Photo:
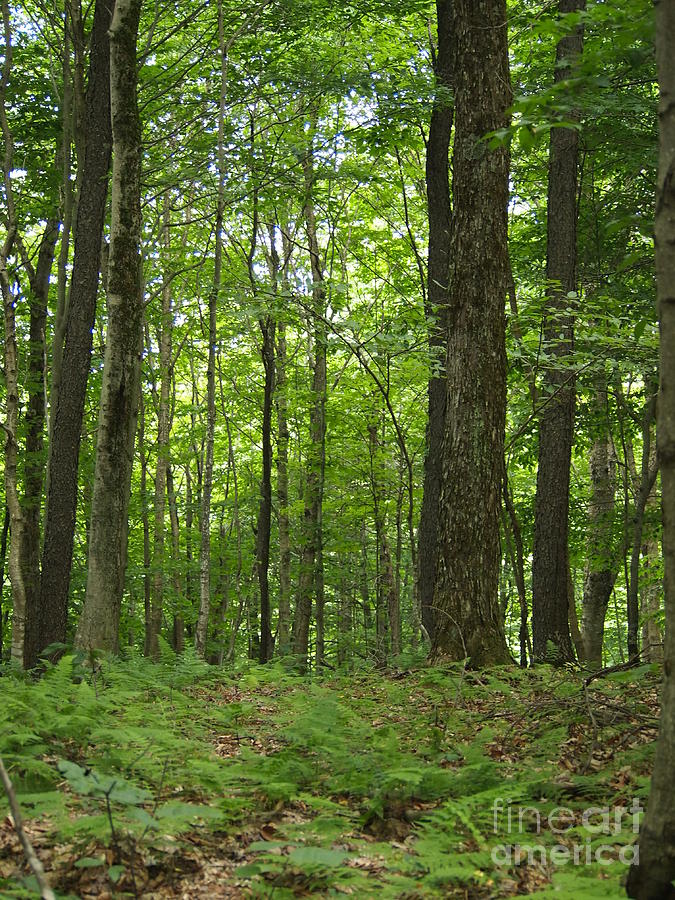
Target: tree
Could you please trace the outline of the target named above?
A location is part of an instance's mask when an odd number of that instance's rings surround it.
[[[108,321],[96,453],[96,464],[90,526],[88,575],[85,602],[76,637],[77,646],[117,652],[119,644],[119,622],[127,559],[128,510],[138,403],[143,312],[140,245],[141,233],[141,125],[138,111],[136,46],[142,0],[117,0],[110,30],[110,76],[113,161],[110,242],[107,283]]]
[[[452,12],[451,0],[437,0],[437,48],[434,61],[436,93],[430,121],[425,168],[429,226],[426,313],[429,324],[429,344],[433,371],[428,384],[428,416],[423,495],[418,532],[419,549],[418,560],[418,590],[423,624],[430,638],[434,635],[433,598],[437,559],[437,531],[447,382],[442,369],[443,363],[442,354],[447,345],[447,322],[449,263],[451,232],[451,204],[449,174],[449,153],[453,116],[453,106],[450,94],[452,83],[452,42],[450,33]]]
[[[74,235],[74,255],[61,367],[62,372],[56,404],[51,411],[48,481],[41,574],[39,648],[44,649],[52,643],[65,641],[68,627],[68,602],[76,518],[79,453],[86,392],[91,360],[93,326],[95,317],[112,141],[110,105],[110,58],[109,35],[113,6],[106,0],[96,0],[91,34],[89,72],[85,103],[84,132],[85,153],[81,165],[81,181]]]
[[[640,864],[631,868],[627,885],[628,895],[637,900],[661,900],[675,897],[675,809],[672,798],[672,780],[675,769],[675,58],[671,50],[675,44],[675,3],[671,0],[656,0],[656,47],[660,95],[659,109],[660,149],[656,197],[655,235],[657,286],[660,328],[660,369],[657,438],[662,484],[663,552],[665,569],[664,586],[666,610],[666,629],[661,719],[649,801],[639,840]]]
[[[453,217],[449,290],[450,300],[448,329],[446,405],[440,500],[438,565],[434,595],[435,627],[433,654],[458,659],[469,657],[473,666],[509,662],[497,597],[500,559],[499,526],[504,441],[506,392],[504,312],[508,271],[507,222],[509,155],[504,146],[489,149],[487,135],[506,126],[510,94],[507,46],[506,6],[504,0],[460,0],[454,4],[450,30],[454,68],[455,108],[455,139],[453,157]]]
[[[573,344],[573,317],[570,311],[577,289],[577,222],[578,132],[574,127],[551,128],[548,175],[546,284],[549,294],[544,331],[545,344],[552,363],[546,367],[542,393],[544,401],[539,418],[539,449],[535,503],[535,527],[532,576],[533,606],[532,624],[534,657],[538,660],[553,659],[563,663],[575,657],[570,635],[568,609],[570,604],[568,538],[569,500],[569,483],[574,423],[575,387],[572,373],[565,363],[571,355]],[[576,26],[557,43],[554,80],[557,85],[571,78],[573,61],[582,53],[582,27]],[[560,0],[558,9],[561,15],[585,9],[585,0]]]

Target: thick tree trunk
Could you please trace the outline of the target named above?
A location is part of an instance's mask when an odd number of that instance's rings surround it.
[[[76,644],[82,648],[98,648],[117,653],[119,642],[119,623],[127,557],[128,511],[139,389],[143,310],[140,245],[141,233],[141,129],[137,99],[137,38],[142,0],[117,0],[110,32],[111,109],[113,136],[113,161],[110,248],[108,264],[108,321],[100,406],[89,544],[89,563],[85,602],[76,637]]]
[[[608,423],[602,420],[600,430],[593,442],[590,459],[591,495],[588,507],[588,536],[586,544],[588,549],[584,582],[583,605],[583,660],[587,665],[598,668],[602,666],[603,635],[606,611],[616,578],[615,552],[612,543],[615,512],[616,464],[613,445]],[[596,393],[595,405],[598,416],[602,419],[606,416],[607,396],[606,384],[601,384]]]
[[[84,127],[86,148],[81,165],[82,174],[74,236],[74,256],[58,396],[51,412],[51,435],[48,464],[48,486],[40,594],[40,650],[54,642],[64,642],[66,638],[68,600],[76,517],[79,451],[87,383],[89,374],[96,303],[112,141],[110,102],[109,35],[113,4],[108,0],[96,0],[91,38],[89,77],[86,94]]]
[[[563,663],[575,659],[568,621],[568,545],[569,483],[574,422],[575,392],[574,378],[566,365],[573,351],[573,317],[568,311],[577,288],[577,229],[578,133],[575,128],[551,128],[550,137],[547,213],[547,253],[546,276],[549,295],[544,333],[545,346],[552,363],[545,371],[542,397],[544,404],[539,417],[539,451],[535,505],[535,526],[532,581],[533,601],[532,629],[534,659]],[[578,28],[560,40],[557,46],[554,79],[556,84],[570,78],[572,62],[581,55],[583,43],[582,29]],[[559,12],[563,14],[585,9],[586,0],[559,0]]]
[[[428,387],[428,417],[423,496],[418,533],[418,593],[423,626],[431,640],[434,633],[433,597],[437,558],[437,543],[446,392],[443,354],[447,344],[447,309],[449,302],[448,288],[451,230],[451,210],[449,172],[449,151],[454,109],[450,92],[452,87],[451,0],[436,0],[438,39],[434,68],[436,83],[436,96],[430,122],[426,160],[426,177],[429,235],[427,287],[427,314],[432,372]]]
[[[455,73],[455,144],[453,158],[453,229],[449,289],[451,299],[448,340],[446,409],[439,523],[439,549],[434,597],[435,615],[433,655],[461,659],[470,656],[472,665],[497,664],[510,661],[498,604],[500,495],[502,482],[505,421],[506,369],[504,310],[508,277],[507,221],[509,157],[505,148],[490,150],[484,140],[485,135],[506,125],[511,96],[507,52],[507,21],[505,0],[456,0],[450,29]]]
[[[675,898],[675,808],[673,801],[673,774],[675,770],[675,56],[672,51],[675,44],[675,2],[671,0],[656,0],[656,43],[660,93],[659,113],[660,129],[660,148],[655,225],[657,288],[660,324],[660,386],[658,408],[657,441],[662,483],[663,542],[666,629],[661,721],[649,802],[639,839],[640,865],[630,869],[627,888],[629,896],[641,900],[666,900]]]

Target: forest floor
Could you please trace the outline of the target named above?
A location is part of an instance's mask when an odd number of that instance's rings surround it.
[[[458,667],[404,666],[381,673],[365,670],[308,680],[289,674],[279,665],[236,672],[205,667],[189,654],[176,658],[167,650],[160,665],[137,659],[93,664],[67,656],[36,684],[7,675],[1,678],[0,752],[14,780],[28,834],[59,897],[113,897],[196,898],[333,896],[418,898],[443,897],[482,900],[520,895],[565,898],[619,898],[639,826],[637,807],[647,796],[658,711],[658,674],[651,667],[614,672],[586,683],[580,673],[550,669],[470,672]],[[0,898],[39,897],[26,867],[4,798],[0,798]]]

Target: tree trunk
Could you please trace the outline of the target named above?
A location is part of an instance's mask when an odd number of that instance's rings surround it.
[[[504,310],[508,277],[507,214],[509,183],[509,153],[503,148],[490,151],[483,139],[490,132],[505,127],[511,97],[507,50],[506,0],[456,0],[450,29],[455,70],[455,142],[453,158],[453,234],[449,285],[450,305],[446,405],[439,524],[439,544],[434,604],[436,608],[433,656],[463,659],[470,656],[472,665],[498,664],[510,661],[498,604],[500,495],[502,480],[505,421],[506,367]]]
[[[207,424],[201,512],[200,579],[200,597],[198,618],[195,633],[195,649],[202,658],[206,655],[210,604],[210,573],[211,539],[210,528],[216,408],[215,403],[215,373],[217,330],[217,307],[221,282],[222,256],[222,232],[224,208],[224,124],[226,93],[227,56],[225,50],[222,1],[218,2],[218,27],[221,68],[218,123],[218,190],[216,204],[215,238],[213,283],[209,297],[209,307],[207,383]]]
[[[178,654],[184,651],[184,618],[180,606],[182,599],[182,585],[180,555],[180,534],[177,502],[171,466],[167,466],[167,494],[171,527],[173,583],[176,607],[173,619],[173,648]]]
[[[382,599],[379,605],[382,624],[378,630],[378,640],[383,661],[386,657],[388,649],[394,656],[401,654],[400,598],[398,593],[386,526],[385,487],[380,476],[384,468],[384,461],[378,434],[377,424],[373,422],[369,427],[369,443],[375,526],[378,543],[379,565],[379,593]],[[387,632],[389,637],[389,648],[386,641]]]
[[[30,280],[30,305],[28,383],[28,407],[25,418],[26,422],[23,513],[24,525],[21,553],[26,591],[26,625],[24,649],[24,666],[29,669],[37,665],[39,651],[39,626],[41,523],[41,510],[45,467],[44,452],[44,432],[46,413],[46,324],[49,283],[60,223],[54,218],[48,221],[42,236],[36,269]]]
[[[152,631],[155,641],[161,629],[164,601],[165,571],[165,518],[170,446],[170,406],[173,318],[171,281],[168,269],[168,259],[164,260],[162,292],[162,314],[158,338],[159,348],[159,395],[157,399],[157,454],[155,474],[153,551],[152,558],[152,589],[151,614],[154,624]],[[162,244],[167,257],[170,250],[170,198],[167,190],[163,201]],[[155,659],[158,655],[159,649],[156,644],[150,648],[150,655]]]
[[[76,517],[79,451],[87,383],[89,374],[95,314],[112,142],[110,102],[109,37],[113,4],[107,0],[96,0],[90,46],[89,80],[86,92],[84,126],[86,148],[81,165],[82,174],[74,236],[74,256],[58,396],[51,412],[51,435],[48,464],[48,485],[40,593],[41,611],[39,645],[42,650],[51,643],[66,641],[68,600]]]
[[[503,493],[505,512],[503,525],[507,552],[510,560],[518,594],[520,611],[519,643],[520,649],[520,668],[526,668],[528,664],[528,655],[532,656],[528,622],[528,605],[524,569],[524,555],[522,535],[511,493],[507,474],[505,469],[503,485]],[[513,534],[513,542],[510,540]]]
[[[304,510],[303,545],[301,554],[300,573],[292,639],[293,653],[297,656],[300,668],[305,671],[307,662],[313,591],[316,585],[316,562],[319,538],[320,510],[322,499],[322,463],[326,430],[325,421],[326,381],[326,346],[324,277],[321,264],[312,194],[314,186],[313,151],[311,145],[303,162],[305,186],[305,198],[304,215],[309,246],[311,269],[313,282],[312,293],[314,318],[313,327],[313,349],[312,406],[310,416],[310,447],[308,455]]]
[[[449,302],[448,288],[451,230],[451,212],[449,170],[449,150],[454,110],[450,92],[452,87],[451,0],[437,0],[438,43],[434,65],[436,96],[430,122],[426,160],[426,180],[429,233],[427,288],[427,316],[432,373],[428,385],[428,416],[423,495],[418,534],[418,594],[423,626],[429,638],[433,640],[434,630],[433,597],[437,558],[437,543],[446,392],[443,352],[447,344],[447,309]]]
[[[535,504],[535,525],[532,580],[533,602],[532,629],[535,660],[563,663],[575,659],[568,621],[568,544],[569,484],[574,422],[575,393],[574,376],[567,366],[573,351],[573,317],[568,311],[577,288],[577,233],[578,131],[573,128],[555,127],[550,133],[547,216],[547,253],[546,276],[549,295],[544,332],[544,342],[553,364],[544,372],[544,386],[541,394],[544,404],[539,417],[539,450]],[[574,61],[582,54],[583,34],[580,26],[557,42],[554,78],[556,84],[570,78]],[[585,9],[586,0],[559,0],[559,12],[563,14]]]
[[[600,429],[593,442],[590,459],[591,495],[588,507],[588,535],[586,544],[588,549],[584,582],[583,605],[583,659],[587,665],[598,668],[602,666],[603,637],[606,612],[616,578],[616,569],[612,542],[615,513],[616,465],[614,450],[608,422],[601,420]],[[602,419],[606,417],[607,397],[606,382],[596,390],[595,406],[598,416]]]
[[[156,639],[153,635],[152,604],[152,585],[151,568],[152,562],[147,478],[148,462],[145,439],[145,401],[141,391],[139,401],[139,417],[137,441],[138,454],[140,463],[140,487],[141,515],[143,535],[143,585],[144,607],[144,654],[147,658],[152,656],[152,648],[157,645]]]
[[[653,526],[642,543],[642,553],[644,569],[644,576],[641,592],[641,602],[642,638],[643,656],[647,662],[663,663],[663,636],[659,622],[661,610],[662,584],[661,579],[658,574],[661,566],[661,557],[658,537]],[[646,513],[655,512],[658,505],[658,498],[653,490],[647,502]]]
[[[361,601],[362,611],[362,618],[364,631],[365,649],[367,654],[369,649],[369,639],[372,629],[372,612],[370,598],[370,591],[368,565],[368,544],[365,517],[361,522],[360,541],[359,566],[359,593]]]
[[[257,524],[257,555],[261,613],[260,630],[261,635],[259,657],[260,663],[266,663],[272,658],[273,648],[271,625],[269,586],[270,541],[271,531],[272,493],[271,473],[272,467],[272,412],[275,368],[274,353],[274,321],[272,316],[266,316],[260,323],[262,339],[262,355],[265,374],[262,431],[263,468],[260,489],[260,503]]]
[[[654,392],[647,400],[643,408],[642,425],[642,455],[640,477],[635,504],[631,555],[629,569],[629,577],[627,603],[627,647],[629,660],[637,660],[639,653],[639,586],[640,560],[645,511],[658,474],[658,456],[656,459],[652,447],[652,424],[655,418],[657,402],[656,386]],[[648,390],[651,382],[646,378],[645,383]]]
[[[277,331],[277,344],[276,363],[277,385],[276,399],[277,417],[277,499],[279,527],[279,601],[277,650],[279,656],[286,656],[290,651],[290,637],[291,553],[288,484],[288,465],[289,433],[287,415],[288,408],[286,364],[287,352],[285,324],[280,322]]]
[[[660,385],[658,407],[657,441],[662,483],[663,543],[666,629],[661,721],[649,801],[639,840],[640,866],[631,866],[627,886],[628,895],[639,900],[672,900],[675,896],[675,805],[673,801],[673,774],[675,770],[675,56],[671,50],[675,45],[675,3],[671,0],[656,0],[656,46],[660,93],[659,113],[660,131],[660,148],[655,225],[656,265],[660,326]]]
[[[119,642],[119,623],[127,558],[128,512],[139,389],[143,310],[140,245],[141,235],[141,130],[137,98],[137,42],[141,0],[117,0],[110,32],[111,109],[113,136],[113,161],[110,248],[108,264],[108,321],[100,406],[93,496],[92,500],[87,587],[84,606],[75,641],[80,648],[98,648],[117,653]]]

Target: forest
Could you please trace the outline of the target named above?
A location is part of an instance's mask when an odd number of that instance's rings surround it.
[[[0,0],[0,289],[2,296],[0,383],[0,782],[0,897],[446,897],[675,898],[675,0],[173,0]]]

